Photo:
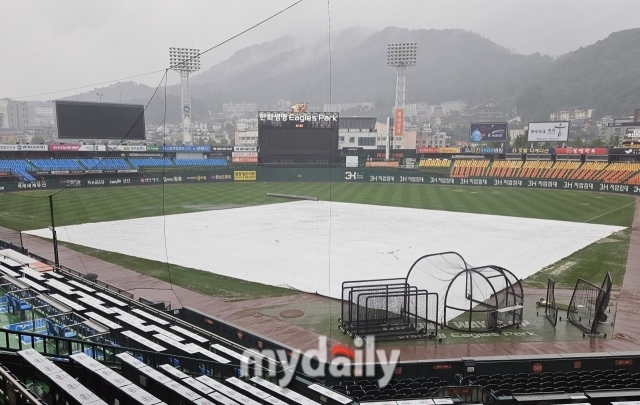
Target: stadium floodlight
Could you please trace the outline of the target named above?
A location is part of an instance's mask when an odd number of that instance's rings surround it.
[[[189,84],[189,73],[200,70],[200,52],[198,49],[184,48],[178,48],[170,47],[170,69],[180,72],[182,91],[182,98],[183,136],[183,143],[186,145],[192,145],[192,136],[190,131],[191,119],[190,93]]]
[[[416,65],[417,57],[417,43],[393,43],[388,45],[387,62],[387,66],[391,67],[397,74],[396,98],[395,109],[404,109],[405,105],[405,83],[406,71],[410,68]]]

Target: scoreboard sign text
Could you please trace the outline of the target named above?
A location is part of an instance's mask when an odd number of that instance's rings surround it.
[[[287,113],[289,112],[258,112],[258,122],[259,128],[268,128],[272,127],[287,128],[337,128],[339,120],[339,113],[323,112]]]

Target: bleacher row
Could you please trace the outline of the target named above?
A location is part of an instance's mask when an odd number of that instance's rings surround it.
[[[540,179],[585,180],[616,184],[640,185],[640,163],[628,162],[584,162],[586,163],[567,161],[518,161],[508,160],[491,162],[487,160],[422,159],[419,163],[419,168],[449,168],[450,176],[458,178],[477,177]]]
[[[319,403],[292,390],[283,388],[257,377],[242,382],[239,367],[242,361],[252,362],[234,350],[217,342],[212,344],[209,338],[189,328],[188,324],[160,311],[153,311],[138,303],[92,283],[57,271],[15,251],[0,250],[0,288],[5,295],[0,301],[1,328],[14,334],[18,341],[12,346],[24,362],[33,368],[30,388],[46,400],[44,392],[64,398],[69,403],[103,404],[117,399],[119,403],[167,404],[302,404],[311,405]],[[351,404],[352,400],[338,393],[314,384],[306,388],[331,396],[333,404]],[[64,364],[80,366],[85,372],[70,374]],[[48,389],[35,389],[43,385]]]
[[[31,159],[27,160],[5,159],[0,160],[0,171],[7,171],[27,181],[36,181],[29,172],[46,171],[76,171],[99,170],[123,170],[138,169],[148,167],[223,166],[227,166],[227,160],[223,158],[193,159],[165,158],[93,158],[89,159]]]
[[[526,394],[538,394],[542,393],[553,394],[558,394],[562,393],[573,394],[591,391],[614,390],[640,390],[640,373],[632,373],[624,369],[619,370],[599,371],[546,372],[537,374],[531,373],[495,375],[489,376],[471,376],[462,378],[461,385],[480,385],[497,397],[511,397]]]
[[[640,398],[640,374],[628,368],[609,370],[492,375],[468,375],[443,373],[440,377],[427,375],[393,380],[381,389],[375,379],[342,380],[329,387],[310,381],[302,390],[297,387],[284,388],[260,377],[243,375],[238,368],[239,362],[248,360],[232,348],[216,343],[203,331],[164,312],[152,309],[90,281],[51,268],[33,259],[12,251],[0,250],[0,288],[5,294],[0,303],[0,345],[5,356],[14,351],[19,359],[10,362],[15,366],[11,372],[21,375],[19,383],[46,403],[91,404],[193,404],[256,405],[261,404],[346,405],[355,403],[385,405],[438,405],[462,403],[455,391],[466,386],[480,391],[486,402],[507,404],[533,400],[542,395],[548,403],[580,398]]]

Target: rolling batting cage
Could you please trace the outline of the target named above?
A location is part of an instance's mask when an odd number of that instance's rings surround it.
[[[421,256],[412,266],[407,276],[407,282],[420,288],[426,286],[446,292],[438,301],[438,310],[442,317],[438,319],[440,324],[454,330],[479,332],[498,331],[507,327],[521,325],[524,296],[521,283],[512,272],[504,268],[492,265],[477,267],[471,267],[462,256],[454,251]]]
[[[296,112],[260,111],[258,115],[258,138],[259,150],[258,155],[260,163],[274,165],[334,165],[338,163],[338,154],[339,112]]]
[[[608,322],[607,308],[610,300],[612,285],[612,278],[608,271],[600,287],[581,278],[577,280],[567,313],[567,318],[586,335],[595,336],[599,334],[598,328],[601,323]]]

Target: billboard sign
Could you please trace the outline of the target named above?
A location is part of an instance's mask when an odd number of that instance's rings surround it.
[[[394,136],[403,136],[404,134],[404,109],[396,109],[395,111],[394,122]]]
[[[358,156],[346,156],[346,167],[358,167]]]
[[[506,142],[508,132],[506,122],[500,123],[470,123],[470,142],[480,142],[495,141]]]
[[[568,141],[569,127],[570,123],[565,121],[560,122],[533,122],[528,124],[528,142],[564,142]]]
[[[609,154],[612,155],[640,155],[640,148],[610,148],[609,150]]]
[[[34,144],[0,144],[0,151],[48,151],[48,145]]]
[[[200,146],[164,146],[160,148],[160,151],[165,152],[211,152],[211,145],[202,145]]]
[[[582,148],[570,147],[568,148],[556,148],[555,150],[556,154],[562,155],[565,154],[594,155],[608,155],[608,148]]]
[[[256,179],[256,171],[234,171],[233,175],[233,179],[236,181],[255,181]]]
[[[232,162],[235,163],[258,163],[258,159],[257,155],[255,156],[233,156],[232,158]]]

